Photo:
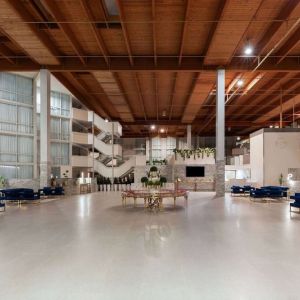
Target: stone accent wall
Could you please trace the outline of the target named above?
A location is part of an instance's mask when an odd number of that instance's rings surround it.
[[[215,185],[216,195],[217,197],[221,197],[224,196],[225,192],[225,161],[223,160],[218,160],[220,161],[216,161],[216,181]]]
[[[180,185],[179,183],[179,188],[184,188],[192,190],[194,189],[194,178],[186,178],[186,165],[184,164],[181,165],[177,164],[175,165],[167,165],[157,166],[160,171],[161,171],[161,175],[166,177],[168,183],[173,183],[177,177],[181,179]],[[205,167],[205,177],[201,178],[197,178],[197,190],[202,190],[211,191],[215,189],[215,173],[216,169],[214,164],[200,164]],[[134,176],[135,184],[139,184],[142,177],[146,176],[146,171],[149,171],[150,166],[136,166],[134,170]]]

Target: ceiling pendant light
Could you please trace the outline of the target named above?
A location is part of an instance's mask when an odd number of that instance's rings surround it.
[[[241,79],[240,78],[237,82],[237,86],[240,87],[242,87],[244,83],[245,82]]]

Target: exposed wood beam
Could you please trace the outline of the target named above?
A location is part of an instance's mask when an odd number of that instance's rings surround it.
[[[117,5],[118,7],[122,29],[123,34],[126,46],[129,56],[129,60],[131,65],[134,65],[134,61],[133,59],[132,52],[130,44],[130,42],[126,26],[124,21],[125,19],[124,11],[123,7],[122,2],[121,0],[116,0]]]
[[[146,120],[142,119],[137,119],[133,122],[122,122],[121,120],[122,125],[135,126],[133,125],[146,126],[154,125],[161,126],[172,126],[189,125],[186,123],[182,123],[180,119],[166,120],[162,120],[150,119]],[[258,126],[256,127],[263,126],[268,126],[274,123],[273,121],[267,121],[263,122],[257,121],[252,121],[230,120],[226,120],[226,127],[245,127]],[[200,124],[198,123],[203,123],[206,121],[203,119],[198,119],[198,118],[193,121],[192,125],[195,126]],[[208,124],[206,125],[210,125],[212,124]]]
[[[182,33],[181,38],[180,49],[179,54],[179,58],[178,62],[180,66],[182,58],[182,57],[184,49],[184,43],[186,36],[186,34],[188,26],[188,18],[191,4],[191,0],[185,0],[187,1],[185,11],[185,15],[184,20]]]
[[[71,76],[77,84],[78,85],[85,91],[84,94],[84,95],[88,97],[90,103],[94,103],[93,104],[95,108],[94,111],[96,112],[98,111],[101,116],[106,117],[110,117],[110,116],[106,109],[99,105],[99,101],[98,98],[88,95],[87,92],[89,89],[85,82],[75,73],[70,73]]]
[[[103,117],[108,117],[108,114],[98,105],[94,105],[97,103],[90,95],[86,94],[86,88],[83,86],[81,84],[73,73],[63,73],[65,74],[53,72],[55,73],[52,73],[64,86],[71,91],[78,100],[87,105],[88,108],[94,111],[98,114]],[[75,84],[72,84],[68,77],[70,77]]]
[[[155,0],[152,0],[152,25],[153,43],[153,50],[154,62],[156,66],[157,64],[157,45],[156,28],[156,13],[155,4]]]
[[[156,110],[156,119],[159,120],[159,110],[158,95],[158,86],[157,81],[156,74],[155,72],[153,73],[154,77],[153,75],[154,80],[155,94]]]
[[[29,28],[33,35],[37,40],[33,39],[31,43],[41,43],[45,48],[47,54],[52,57],[47,58],[41,57],[35,57],[36,48],[34,52],[32,47],[26,48],[27,44],[21,43],[14,39],[14,37],[9,33],[10,27],[9,23],[6,23],[7,27],[6,26],[2,28],[5,33],[9,38],[12,41],[25,51],[35,62],[39,63],[47,61],[51,61],[51,64],[59,64],[60,62],[59,56],[60,54],[55,46],[49,37],[41,31],[38,28],[35,23],[31,23],[33,19],[32,15],[27,11],[19,0],[4,0],[14,11],[22,20],[26,22],[25,26]],[[18,61],[19,63],[19,58]]]
[[[117,73],[115,72],[114,71],[113,75],[116,82],[120,90],[122,95],[123,95],[124,100],[129,109],[131,116],[132,119],[134,120],[133,108],[131,106],[128,100],[127,95],[124,88],[122,83]]]
[[[213,38],[215,34],[218,24],[218,22],[213,22],[215,23],[212,23],[206,42],[205,47],[203,52],[205,55],[206,57],[209,48],[212,43]],[[215,19],[218,20],[220,20],[226,4],[226,0],[221,0],[219,4]]]
[[[16,64],[15,63],[14,59],[10,58],[14,55],[12,51],[5,45],[0,43],[0,55],[10,63],[12,64]]]
[[[289,94],[291,91],[293,95],[299,93],[300,88],[300,84],[299,80],[290,80],[284,85],[286,86],[282,86],[282,92],[277,94],[277,95],[272,97],[267,95],[261,102],[262,103],[258,109],[256,109],[256,113],[260,113],[264,114],[269,105],[273,105],[275,102],[275,105],[279,102],[282,96],[290,98],[291,97]]]
[[[88,5],[88,2],[85,0],[80,0],[80,2],[86,14],[89,21],[91,21],[90,24],[91,29],[97,42],[98,47],[103,55],[105,60],[108,65],[109,63],[109,61],[108,52],[103,39],[99,30],[94,22],[93,16]]]
[[[292,97],[285,97],[283,98],[282,111],[284,112],[289,110],[292,109],[293,105],[299,105],[300,103],[300,90],[298,87],[298,91],[299,95]],[[278,107],[271,110],[267,113],[265,114],[261,117],[257,119],[257,122],[265,122],[275,117],[279,116],[281,111],[281,107],[279,103],[278,106]],[[273,123],[274,125],[274,120]]]
[[[63,15],[60,10],[57,6],[56,3],[52,0],[42,0],[45,5],[50,11],[51,14],[58,23],[59,28],[64,32],[66,38],[67,38],[76,54],[77,54],[81,62],[84,64],[86,63],[84,51],[77,40],[75,35],[71,29],[69,24],[63,23],[64,19]]]
[[[255,47],[256,54],[257,53],[263,53],[266,49],[274,35],[275,35],[282,25],[282,23],[280,22],[275,22],[274,20],[263,36]],[[275,19],[276,20],[286,20],[291,14],[299,4],[300,0],[296,0],[294,1],[288,1],[283,3],[283,6],[279,13]]]
[[[177,84],[178,73],[175,73],[175,75],[173,83],[173,87],[171,97],[170,109],[169,116],[169,120],[173,119],[172,118],[173,108],[174,101],[174,97],[176,96],[176,82]]]
[[[292,35],[284,45],[277,51],[275,55],[279,57],[276,63],[278,64],[279,63],[283,60],[285,59],[285,58],[289,53],[291,51],[300,43],[300,26]]]
[[[173,58],[160,58],[156,67],[152,59],[143,58],[135,59],[135,65],[130,65],[127,58],[111,58],[109,67],[103,59],[103,61],[96,57],[90,57],[85,65],[73,57],[66,57],[61,59],[61,65],[55,65],[43,64],[44,67],[54,72],[62,72],[97,71],[128,72],[148,71],[151,72],[192,72],[215,73],[218,66],[216,65],[204,65],[202,60],[195,58],[183,59],[180,67],[178,64],[178,60]],[[274,59],[266,60],[262,66],[256,72],[270,72],[274,73],[279,72],[298,72],[300,67],[300,61],[296,58],[287,56],[283,61],[276,65]],[[18,59],[18,66],[3,62],[0,66],[0,71],[34,71],[40,69],[41,65],[31,62],[29,62],[27,57],[17,56],[10,57]],[[248,72],[253,70],[252,66],[244,58],[240,58],[236,59],[233,59],[231,63],[226,66],[226,71],[243,72]]]
[[[237,113],[237,117],[249,111],[253,110],[253,106],[255,105],[259,105],[259,103],[263,103],[263,102],[265,98],[268,93],[268,90],[277,87],[279,87],[282,83],[283,82],[287,80],[287,73],[282,74],[278,73],[276,73],[274,77],[270,79],[267,83],[263,85],[262,90],[266,91],[260,95],[255,96],[255,90],[253,90],[251,94],[247,95],[244,100],[243,103],[249,103],[252,105],[251,107],[247,106],[236,108],[233,110]],[[228,108],[226,112],[227,115],[233,115],[233,113],[232,109]]]
[[[145,108],[144,101],[140,87],[140,84],[139,79],[137,73],[134,73],[134,77],[137,89],[140,102],[143,112],[144,116],[144,119],[147,120],[147,117]]]

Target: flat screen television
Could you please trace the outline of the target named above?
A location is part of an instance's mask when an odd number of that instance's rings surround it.
[[[186,166],[186,177],[205,177],[205,167],[201,166]]]

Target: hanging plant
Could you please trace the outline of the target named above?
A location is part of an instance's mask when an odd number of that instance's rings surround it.
[[[207,147],[205,148],[187,149],[173,149],[173,153],[175,154],[175,159],[177,159],[177,154],[179,154],[183,160],[191,158],[193,155],[194,159],[202,157],[201,158],[203,159],[206,154],[206,157],[210,157],[211,155],[215,155],[215,148],[211,148]]]

